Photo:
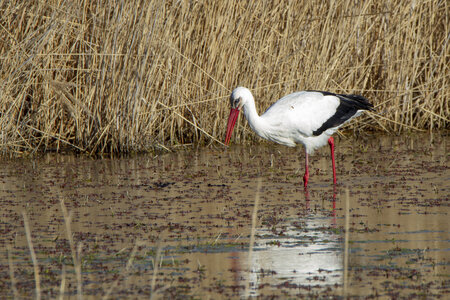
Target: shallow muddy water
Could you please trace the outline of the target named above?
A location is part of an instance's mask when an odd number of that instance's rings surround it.
[[[377,136],[355,139],[336,139],[336,151],[338,186],[334,189],[328,149],[323,148],[310,158],[310,178],[308,191],[304,191],[302,184],[304,150],[269,144],[245,147],[189,149],[174,153],[118,158],[93,159],[63,155],[45,155],[41,159],[1,160],[0,178],[1,224],[0,261],[0,294],[7,297],[34,297],[38,281],[43,298],[63,296],[73,298],[79,294],[92,299],[107,295],[113,298],[180,298],[225,299],[252,296],[263,298],[329,297],[448,298],[450,291],[450,229],[449,224],[450,200],[450,137],[446,135],[398,137]],[[32,243],[27,240],[23,212],[29,222]],[[39,276],[34,269],[30,249],[31,244],[36,254]],[[69,230],[73,239],[72,244],[67,237]],[[77,278],[77,266],[82,269]]]

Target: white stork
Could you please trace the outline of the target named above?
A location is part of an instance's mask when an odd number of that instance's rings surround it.
[[[327,144],[330,145],[333,173],[333,181],[336,185],[336,174],[334,152],[334,141],[332,134],[341,126],[355,117],[360,115],[363,110],[373,110],[373,105],[365,98],[359,95],[347,94],[337,94],[329,92],[315,91],[300,91],[285,96],[273,104],[260,117],[256,111],[254,98],[250,90],[244,87],[238,87],[232,91],[230,98],[231,110],[228,120],[225,144],[229,143],[233,129],[241,109],[242,110],[251,128],[256,134],[265,139],[281,144],[292,147],[299,143],[305,147],[305,173],[303,179],[305,189],[309,180],[308,155],[312,154],[314,150]]]

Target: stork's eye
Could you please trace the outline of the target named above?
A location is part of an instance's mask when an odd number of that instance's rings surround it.
[[[241,105],[242,99],[241,97],[230,97],[230,104],[232,108],[234,108],[239,109]]]

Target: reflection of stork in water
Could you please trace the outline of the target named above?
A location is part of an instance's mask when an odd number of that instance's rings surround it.
[[[297,219],[295,223],[278,224],[284,228],[283,235],[273,237],[273,229],[262,226],[256,229],[256,238],[251,261],[247,260],[247,253],[243,252],[239,257],[242,268],[242,276],[248,276],[252,289],[246,296],[258,296],[258,287],[263,287],[267,284],[273,286],[285,282],[291,285],[306,286],[328,286],[341,285],[343,281],[343,250],[342,233],[328,229],[336,226],[336,221],[334,217],[323,217],[323,215],[314,215],[310,213],[306,217]]]
[[[293,214],[294,220],[287,215],[285,221],[277,225],[283,227],[283,234],[274,236],[273,227],[262,225],[254,228],[255,224],[252,220],[252,232],[248,252],[234,252],[232,256],[232,269],[237,271],[236,284],[240,283],[242,278],[246,278],[246,288],[242,296],[246,298],[259,295],[266,285],[273,286],[277,284],[286,283],[291,285],[306,286],[310,285],[327,287],[342,284],[343,276],[343,269],[342,234],[329,228],[336,228],[336,216],[335,207],[336,193],[334,188],[331,215],[327,213],[325,218],[322,214],[323,210],[319,210],[315,213],[308,208],[310,200],[309,191],[305,191],[306,208],[304,215]],[[254,214],[257,213],[259,200],[259,191],[255,197]],[[256,237],[252,244],[252,236]],[[261,186],[259,182],[257,192]],[[255,234],[252,233],[255,228]]]
[[[254,98],[249,89],[242,87],[235,88],[230,97],[231,110],[228,120],[225,144],[229,143],[233,129],[241,109],[243,109],[246,118],[253,131],[263,138],[284,145],[293,147],[300,143],[305,147],[305,173],[303,178],[305,189],[309,180],[308,159],[308,154],[312,154],[314,150],[327,144],[330,145],[333,173],[333,181],[336,185],[336,174],[334,154],[334,141],[332,134],[342,125],[360,114],[364,110],[373,110],[373,105],[365,98],[359,95],[337,94],[328,92],[310,91],[304,91],[293,93],[283,97],[268,108],[265,113],[259,116],[256,111]]]

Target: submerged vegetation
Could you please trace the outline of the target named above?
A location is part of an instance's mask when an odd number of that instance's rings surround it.
[[[377,114],[369,114],[359,120],[360,126],[395,133],[407,130],[431,130],[448,128],[450,111],[449,104],[449,6],[446,1],[396,1],[392,2],[339,0],[335,2],[302,1],[258,2],[213,1],[204,3],[193,1],[24,1],[0,1],[0,144],[2,153],[26,153],[39,150],[58,150],[66,147],[88,153],[143,151],[156,147],[164,147],[194,142],[208,143],[222,140],[228,108],[227,98],[232,88],[241,85],[252,88],[260,111],[285,94],[298,90],[310,89],[363,94],[375,104]],[[241,131],[238,137],[241,141],[253,136],[247,131]]]

